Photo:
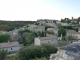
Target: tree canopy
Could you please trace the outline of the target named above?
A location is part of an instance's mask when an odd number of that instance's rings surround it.
[[[5,60],[6,59],[7,51],[3,50],[0,50],[0,60]]]
[[[5,31],[9,31],[10,30],[10,26],[6,25],[0,25],[0,31],[3,31],[1,30]]]
[[[0,43],[6,42],[10,40],[10,35],[8,34],[1,34],[0,37]]]
[[[66,34],[66,30],[64,28],[60,28],[58,31],[58,36],[60,37],[62,33],[62,36],[65,36]]]
[[[26,60],[38,58],[51,56],[49,55],[52,53],[56,53],[57,52],[57,48],[53,47],[55,46],[49,45],[45,45],[43,46],[26,46],[21,49],[17,52],[16,57],[15,55],[16,60]]]

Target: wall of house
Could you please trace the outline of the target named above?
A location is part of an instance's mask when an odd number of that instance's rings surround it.
[[[69,24],[67,23],[61,23],[61,26],[69,26]]]
[[[40,45],[40,41],[39,38],[35,38],[34,41],[34,45]]]
[[[72,33],[70,33],[67,33],[67,36],[72,36],[76,38],[76,39],[80,39],[80,34],[76,33],[78,34],[74,33],[70,34]]]
[[[9,51],[7,52],[11,52],[18,51],[20,48],[20,46],[16,46],[16,47],[5,48],[3,49]]]
[[[40,40],[40,44],[56,44],[54,45],[58,44],[58,39],[52,39],[50,40]]]
[[[75,34],[75,36],[78,38],[76,39],[80,39],[80,34]]]

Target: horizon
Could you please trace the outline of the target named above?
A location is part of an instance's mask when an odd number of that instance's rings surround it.
[[[22,20],[25,21],[37,21],[37,19],[47,19],[60,20],[64,18],[68,18],[71,19],[71,17],[78,18],[80,16],[79,11],[80,11],[79,4],[80,6],[79,2],[80,2],[79,0],[64,0],[66,1],[62,0],[1,0],[0,3],[0,9],[1,7],[0,12],[0,20],[18,21]]]

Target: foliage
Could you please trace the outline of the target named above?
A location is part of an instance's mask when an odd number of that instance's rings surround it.
[[[43,32],[37,31],[39,32],[34,32],[34,34],[38,37],[44,37],[45,36],[45,32]]]
[[[73,27],[71,26],[62,26],[59,28],[69,29],[73,29]]]
[[[68,44],[65,40],[64,42],[60,42],[59,45],[59,47],[66,46]]]
[[[38,46],[27,46],[29,47],[25,47],[20,50],[19,51],[16,56],[16,59],[19,60],[26,60],[33,59],[37,57],[40,58],[46,56],[47,52],[47,51],[44,47]]]
[[[57,51],[57,49],[54,45],[50,44],[44,44],[41,46],[45,47],[48,51],[49,55],[53,53],[56,53]]]
[[[58,36],[60,37],[62,33],[62,36],[65,36],[66,34],[66,30],[64,28],[60,28],[58,31]]]
[[[26,38],[27,39],[23,41],[24,46],[27,45],[31,45],[33,43],[34,39],[36,36],[35,37],[34,33],[30,33]]]
[[[14,56],[8,56],[7,55],[6,60],[16,60]]]
[[[46,32],[47,28],[55,28],[50,26],[45,26],[45,30]]]
[[[61,19],[61,22],[66,23],[70,23],[72,21],[68,18],[63,18],[65,19]]]
[[[5,31],[9,31],[10,30],[10,26],[6,25],[0,25],[0,31],[3,31],[1,30]]]
[[[10,40],[10,35],[8,34],[1,34],[0,37],[0,43],[6,42]]]
[[[66,37],[64,36],[63,35],[62,40],[66,41]]]
[[[40,58],[32,59],[33,60],[49,60],[45,57]]]
[[[27,60],[32,59],[41,58],[42,60],[42,57],[48,57],[50,54],[55,53],[57,52],[57,48],[56,48],[52,45],[43,45],[41,46],[26,46],[21,49],[17,52],[16,57],[15,55],[16,60]],[[43,59],[46,60],[46,58]]]
[[[10,28],[10,30],[14,30],[13,29],[25,26],[29,24],[34,24],[36,22],[34,21],[4,21],[0,20],[0,25],[8,25]]]
[[[54,32],[48,31],[45,32],[49,34],[54,34]]]
[[[36,22],[35,25],[39,25],[40,24]]]
[[[27,29],[26,29],[22,31],[17,32],[21,34],[25,32],[26,32],[30,33],[31,31]]]
[[[5,60],[6,59],[7,51],[3,50],[0,50],[0,60]]]
[[[80,17],[78,17],[77,21],[79,22],[80,21]]]

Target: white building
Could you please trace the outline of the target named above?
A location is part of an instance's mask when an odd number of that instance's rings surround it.
[[[38,37],[34,39],[34,45],[38,45],[45,44],[56,44],[54,45],[58,44],[58,37],[56,36],[49,36],[47,37]]]
[[[1,51],[2,49],[6,50],[10,53],[14,53],[18,51],[20,48],[20,46],[18,42],[9,42],[5,43],[0,43],[0,47]]]
[[[61,26],[69,26],[69,24],[67,23],[61,23]]]

